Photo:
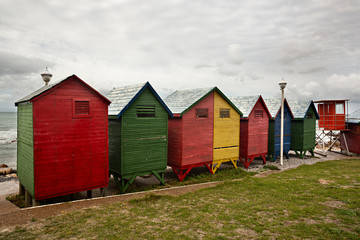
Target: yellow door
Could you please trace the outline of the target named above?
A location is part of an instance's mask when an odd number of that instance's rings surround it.
[[[214,123],[213,148],[213,171],[215,172],[222,162],[232,161],[236,168],[236,162],[239,156],[239,150],[240,128],[240,115],[219,93],[215,91],[214,94]]]

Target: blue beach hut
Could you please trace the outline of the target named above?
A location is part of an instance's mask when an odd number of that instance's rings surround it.
[[[281,140],[280,141],[281,131],[281,98],[274,98],[272,99],[264,99],[265,102],[272,117],[269,120],[268,148],[268,158],[274,162],[280,154],[280,148],[281,148],[280,144]],[[283,152],[288,160],[289,157],[288,154],[291,146],[291,122],[294,117],[286,99],[284,101],[284,127],[283,148]]]

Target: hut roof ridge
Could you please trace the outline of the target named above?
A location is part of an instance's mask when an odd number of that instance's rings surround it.
[[[164,99],[164,100],[167,105],[171,110],[174,113],[180,113],[180,114],[184,112],[201,99],[214,89],[217,87],[212,87],[210,88],[201,88],[182,90],[178,90],[172,93]]]
[[[251,96],[242,96],[230,97],[230,101],[232,101],[235,106],[243,113],[243,117],[248,117],[255,105],[258,100],[261,96],[262,95],[253,95]]]
[[[109,92],[107,96],[111,101],[112,102],[108,109],[108,114],[111,115],[115,115],[119,118],[132,103],[141,93],[147,86],[163,106],[172,118],[172,113],[164,102],[153,88],[149,82],[145,82],[143,83],[137,84],[120,87],[115,87]]]

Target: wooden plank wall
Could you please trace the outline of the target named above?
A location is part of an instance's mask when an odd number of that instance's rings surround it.
[[[17,175],[20,182],[30,194],[34,197],[35,192],[34,189],[34,152],[33,129],[33,111],[31,103],[19,103],[17,110]]]
[[[214,150],[213,155],[213,160],[219,160],[239,157],[239,149],[240,127],[240,114],[218,93],[214,91],[214,141],[213,146]],[[230,118],[220,118],[220,108],[230,109]]]
[[[60,85],[60,87],[36,100],[33,104],[34,120],[34,146],[35,168],[35,196],[36,200],[73,193],[107,186],[108,180],[108,127],[107,104],[100,96],[86,87],[79,81],[74,78],[66,81]],[[76,99],[90,101],[90,115],[86,117],[82,117],[74,116],[73,106]]]
[[[182,160],[181,165],[183,166],[208,162],[213,162],[213,139],[214,117],[214,96],[213,91],[205,98],[200,102],[194,106],[182,116],[183,136],[182,156]],[[196,108],[208,108],[208,118],[196,118]]]
[[[121,176],[124,178],[130,177],[134,175],[142,175],[149,174],[153,171],[165,171],[167,164],[167,150],[168,114],[161,104],[151,92],[149,89],[145,89],[140,96],[136,99],[122,116],[121,143]],[[145,117],[141,118],[136,116],[137,105],[155,105],[155,117]]]

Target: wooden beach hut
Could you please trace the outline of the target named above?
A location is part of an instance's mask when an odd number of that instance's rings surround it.
[[[280,153],[281,145],[280,147],[281,139],[280,140],[281,132],[281,98],[273,98],[271,99],[264,99],[267,107],[272,117],[270,118],[269,123],[268,149],[268,156],[272,161],[276,160]],[[294,117],[288,104],[286,99],[284,99],[284,115],[283,148],[283,152],[287,158],[289,158],[288,153],[290,149],[291,143],[291,122]]]
[[[48,85],[41,88],[16,102],[17,110],[17,134],[18,138],[17,145],[17,171],[20,184],[26,189],[26,194],[30,194],[34,202],[35,201],[108,186],[108,131],[107,112],[110,101],[74,74],[57,83]]]
[[[212,88],[196,89],[175,91],[164,100],[174,114],[174,118],[169,120],[169,131],[168,165],[172,167],[179,180],[183,181],[184,179],[194,167],[206,166],[211,173],[215,172],[223,162],[231,161],[235,168],[239,152],[239,121],[241,113],[217,87]]]
[[[318,112],[319,116],[318,127],[324,130],[333,131],[337,131],[346,130],[346,114],[347,104],[349,100],[350,99],[343,99],[341,100],[324,100],[314,101],[318,106]]]
[[[315,106],[312,100],[308,101],[288,101],[290,107],[294,117],[292,121],[291,130],[291,150],[295,151],[295,152],[300,158],[304,157],[307,151],[314,155],[315,142],[316,134],[316,119],[320,119]]]
[[[360,155],[360,109],[356,111],[349,115],[347,123],[347,131],[341,131],[340,136],[340,141],[341,151],[346,153],[350,153]]]
[[[112,174],[121,192],[124,193],[137,176],[142,176],[152,174],[158,178],[161,184],[164,184],[164,175],[167,165],[167,151],[168,139],[167,135],[168,121],[168,116],[172,117],[172,113],[154,89],[149,82],[140,84],[115,88],[107,95],[112,102],[109,108],[109,162],[110,174]]]
[[[268,152],[268,142],[269,120],[272,117],[261,95],[256,96],[252,96],[232,97],[230,99],[234,104],[243,114],[241,118],[240,129],[240,158],[246,169],[248,167],[255,157],[260,157],[263,159],[263,163],[266,164],[266,156]]]

